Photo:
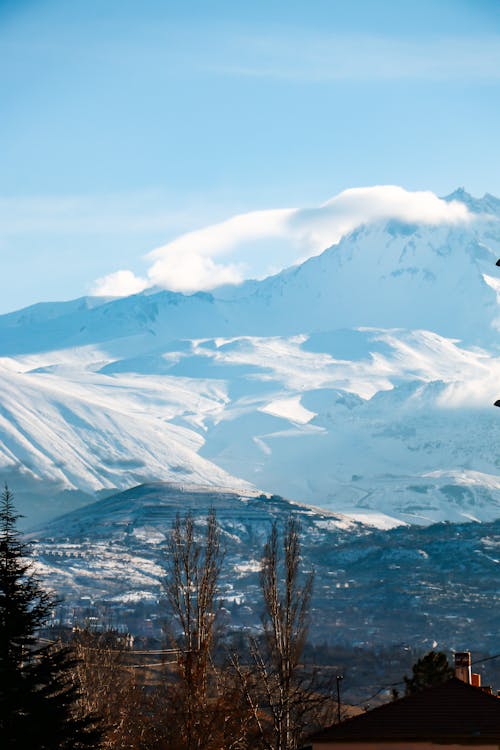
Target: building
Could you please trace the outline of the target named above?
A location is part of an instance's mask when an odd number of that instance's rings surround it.
[[[489,690],[479,687],[477,676],[470,673],[470,654],[457,655],[456,676],[446,682],[379,707],[321,731],[312,736],[307,747],[311,750],[428,750],[446,745],[445,750],[456,750],[465,746],[473,746],[478,750],[500,750],[500,699]]]

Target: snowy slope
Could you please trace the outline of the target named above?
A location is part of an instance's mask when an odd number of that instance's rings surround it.
[[[336,328],[367,326],[386,328],[397,327],[435,330],[444,335],[474,341],[486,339],[497,314],[496,294],[483,279],[482,266],[485,260],[491,265],[495,255],[478,242],[470,231],[443,227],[429,229],[389,222],[383,225],[363,227],[347,236],[337,245],[299,267],[261,284],[259,295],[270,297],[273,317],[285,317],[287,309],[298,309],[307,331],[324,330],[327,323]],[[314,289],[313,304],[302,309],[301,299],[309,297]],[[472,306],[464,305],[464,300],[475,300]]]
[[[346,512],[380,510],[402,519],[420,522],[466,518],[485,519],[499,516],[498,447],[500,435],[498,415],[491,405],[491,396],[500,381],[500,360],[480,351],[467,350],[439,336],[425,332],[385,331],[341,331],[309,337],[303,344],[288,342],[288,353],[282,339],[272,352],[269,341],[252,342],[257,351],[245,359],[248,363],[260,360],[282,385],[277,394],[261,393],[259,402],[244,396],[226,409],[223,418],[209,431],[202,453],[230,471],[274,492]],[[337,359],[325,352],[341,352],[350,352],[351,360]]]
[[[500,245],[500,201],[489,195],[477,201],[460,190],[449,198],[467,204],[471,218],[458,226],[411,225],[390,221],[362,226],[317,257],[264,281],[189,296],[155,291],[116,300],[87,298],[67,303],[45,304],[0,317],[0,470],[15,488],[37,490],[95,493],[158,479],[246,489],[253,486],[328,508],[363,514],[381,510],[396,518],[426,522],[445,519],[489,519],[497,517],[500,500],[499,415],[490,406],[500,395],[497,271],[494,264]],[[45,499],[37,509],[43,516]]]

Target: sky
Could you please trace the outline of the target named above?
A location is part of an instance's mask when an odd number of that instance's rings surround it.
[[[442,210],[429,193],[443,197],[461,185],[477,197],[487,192],[500,196],[500,152],[498,146],[500,102],[500,4],[495,0],[421,0],[417,3],[388,0],[271,0],[251,2],[123,0],[0,0],[0,255],[3,284],[0,313],[39,301],[74,298],[89,293],[131,293],[155,282],[185,291],[267,273],[320,251],[322,245],[388,200],[398,214]],[[400,186],[374,190],[370,186]]]

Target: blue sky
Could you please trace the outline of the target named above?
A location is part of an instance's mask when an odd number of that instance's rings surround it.
[[[112,1],[0,0],[0,254],[4,284],[0,311],[11,310],[39,300],[77,297],[92,288],[96,279],[123,268],[144,276],[145,254],[182,234],[245,212],[318,205],[347,188],[386,184],[400,185],[409,190],[431,190],[442,196],[462,184],[473,194],[500,193],[500,154],[498,146],[500,98],[500,4],[494,0],[371,1],[235,2]]]

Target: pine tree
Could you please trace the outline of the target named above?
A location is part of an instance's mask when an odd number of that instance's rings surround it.
[[[412,666],[412,678],[404,677],[406,695],[411,695],[418,692],[423,689],[445,682],[452,677],[454,673],[449,664],[445,652],[440,652],[430,651]]]
[[[40,646],[37,634],[39,629],[48,619],[54,607],[54,602],[41,585],[33,568],[30,546],[23,542],[17,527],[18,516],[14,509],[12,492],[5,486],[0,503],[0,746],[6,750],[56,750],[95,748],[99,746],[100,731],[95,717],[78,714],[79,689],[73,678],[75,671],[75,660],[70,649],[56,643]]]

